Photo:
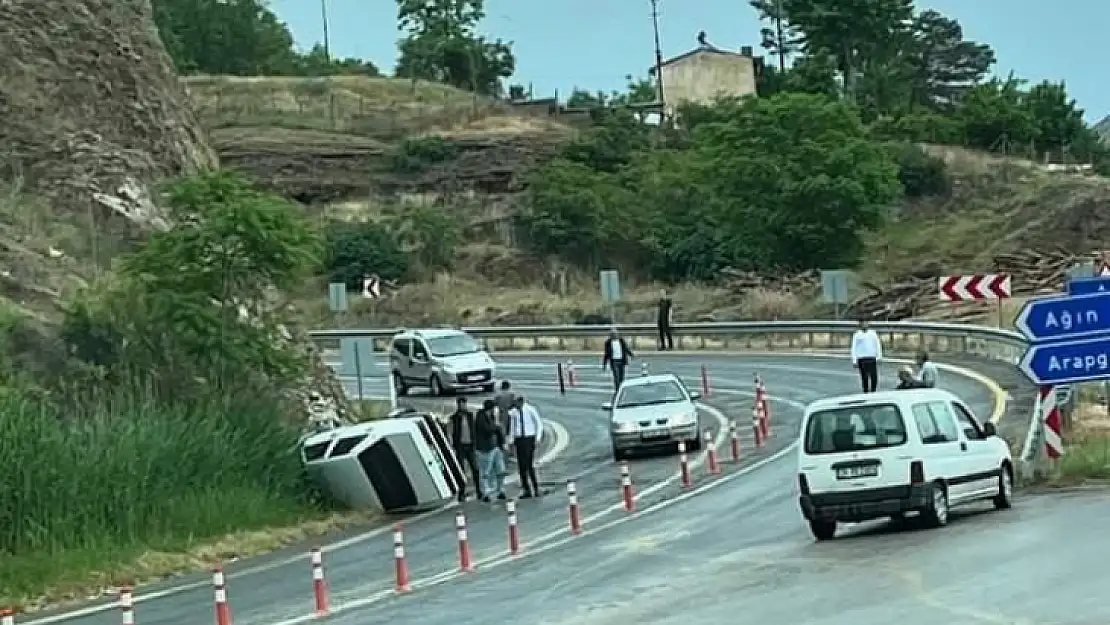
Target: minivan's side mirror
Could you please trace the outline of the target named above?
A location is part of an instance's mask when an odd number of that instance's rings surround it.
[[[697,400],[701,398],[701,394],[698,392],[691,392],[689,393],[691,400]]]
[[[613,407],[613,406],[612,402],[604,402],[602,405],[602,410],[607,411],[612,411]]]
[[[983,424],[983,432],[986,437],[990,437],[997,436],[997,430],[995,424],[992,422],[988,421]]]

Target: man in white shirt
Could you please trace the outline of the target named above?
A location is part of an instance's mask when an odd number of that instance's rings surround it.
[[[915,378],[927,388],[936,388],[938,380],[938,370],[936,364],[930,360],[926,351],[919,351],[917,358],[918,369]]]
[[[510,433],[517,460],[520,482],[523,492],[521,498],[525,499],[542,495],[534,463],[537,444],[542,437],[543,426],[541,417],[533,405],[525,401],[524,396],[517,396],[513,407],[509,412],[510,421],[509,425]]]
[[[882,357],[882,345],[877,333],[869,328],[867,320],[860,319],[859,329],[854,332],[851,341],[851,357],[853,364],[859,371],[863,393],[876,392],[878,384],[878,364]]]
[[[633,356],[632,352],[624,338],[620,336],[614,327],[610,332],[609,338],[605,341],[602,364],[602,369],[611,368],[615,391],[619,389],[624,380],[627,366]]]

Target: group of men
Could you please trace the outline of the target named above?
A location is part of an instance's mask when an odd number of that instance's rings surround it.
[[[469,411],[466,397],[458,397],[456,411],[450,416],[449,423],[451,439],[459,461],[470,469],[475,491],[475,497],[485,502],[508,499],[503,485],[507,474],[505,455],[511,450],[515,453],[522,490],[521,498],[528,499],[542,494],[535,467],[536,450],[543,434],[543,422],[536,408],[523,397],[514,393],[508,381],[502,381],[499,394],[492,399],[486,399],[477,412]],[[460,502],[466,501],[467,493],[464,486],[457,495]]]
[[[866,393],[878,391],[878,364],[882,359],[882,345],[878,334],[871,328],[866,320],[860,320],[858,329],[853,334],[850,347],[852,364],[859,372],[861,382],[862,392]],[[923,350],[918,352],[916,360],[917,369],[907,366],[901,368],[898,373],[899,383],[895,389],[899,390],[937,387],[938,371],[936,366],[929,358],[928,353]]]

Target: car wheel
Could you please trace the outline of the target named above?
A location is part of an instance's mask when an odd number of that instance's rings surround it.
[[[436,397],[444,395],[444,390],[440,381],[437,375],[432,375],[429,380],[429,389],[430,395]]]
[[[694,452],[701,450],[703,444],[701,431],[700,430],[695,433],[695,437],[693,439],[686,442],[687,450]]]
[[[995,508],[999,510],[1009,509],[1012,507],[1013,489],[1013,481],[1012,472],[1009,465],[1002,465],[999,476],[999,490],[993,501]]]
[[[495,384],[491,383],[492,384],[487,384],[482,386],[482,391],[486,393],[490,393],[494,391],[495,389]]]
[[[947,491],[943,484],[935,483],[930,486],[930,500],[922,515],[928,525],[934,527],[943,527],[948,523],[949,503]]]
[[[398,396],[403,396],[407,395],[409,389],[400,373],[394,370],[392,378],[395,391]]]
[[[836,521],[824,520],[812,520],[809,522],[812,533],[816,540],[821,541],[825,541],[833,539],[836,533],[837,525]]]
[[[612,454],[615,461],[619,462],[625,460],[628,456],[628,452],[619,448],[615,445],[613,445],[612,450]]]

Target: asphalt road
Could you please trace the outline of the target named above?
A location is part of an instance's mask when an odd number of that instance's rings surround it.
[[[776,611],[809,606],[804,622],[817,623],[811,615],[831,615],[814,596],[838,606],[851,604],[855,591],[845,589],[843,579],[781,590],[777,582],[832,571],[830,580],[844,576],[835,569],[843,564],[854,575],[859,561],[876,556],[873,545],[851,539],[818,548],[809,540],[794,501],[792,454],[655,515],[634,518],[619,530],[568,538],[566,500],[560,483],[575,478],[587,529],[630,520],[621,508],[618,469],[612,460],[605,415],[599,408],[611,390],[608,376],[594,365],[578,364],[579,387],[560,397],[555,385],[553,354],[501,359],[504,375],[537,405],[544,417],[562,424],[571,438],[568,452],[540,470],[541,481],[559,484],[544,499],[520,502],[518,512],[526,552],[538,552],[517,562],[506,558],[506,525],[503,507],[474,502],[466,503],[471,547],[480,569],[469,581],[453,581],[457,555],[452,510],[406,524],[406,550],[417,590],[412,596],[392,597],[392,543],[388,533],[347,539],[347,545],[327,551],[325,562],[337,622],[354,623],[399,619],[423,623],[463,623],[517,618],[523,613],[544,614],[540,622],[588,621],[600,623],[632,617],[656,622],[737,614],[734,602],[772,606],[760,618],[777,624]],[[724,479],[787,448],[796,436],[801,407],[813,399],[857,389],[857,375],[842,359],[743,355],[731,357],[650,357],[652,372],[673,371],[698,388],[700,365],[708,365],[713,388],[701,416],[703,427],[724,435],[721,416],[750,423],[753,373],[761,372],[774,402],[773,437],[765,449],[752,449],[750,428],[743,427],[743,463],[725,466],[725,476],[710,478],[701,466],[695,468],[696,486]],[[280,554],[229,568],[228,592],[236,625],[310,621],[311,587],[307,560]],[[212,592],[201,578],[192,588],[176,593],[168,583],[138,590],[137,621],[146,625],[206,625],[212,622]],[[672,454],[633,460],[632,471],[641,509],[685,495],[677,479],[678,461]],[[989,415],[994,399],[988,387],[969,379],[947,374],[943,385],[964,396],[981,416]],[[100,625],[118,624],[119,615],[112,609],[78,615],[50,614],[48,622]],[[799,564],[779,572],[771,563],[818,557],[825,551],[830,562],[812,571]],[[888,572],[883,583],[862,581],[858,587],[868,596],[893,583]],[[385,394],[384,377],[364,380],[364,392]],[[880,372],[887,384],[893,379],[894,365]],[[950,556],[936,558],[962,573]],[[982,584],[964,590],[971,595],[983,594]],[[931,542],[933,535],[921,534],[912,540]],[[856,548],[839,563],[837,552]],[[885,539],[894,550],[901,539]],[[965,530],[954,527],[944,531],[957,535]]]

